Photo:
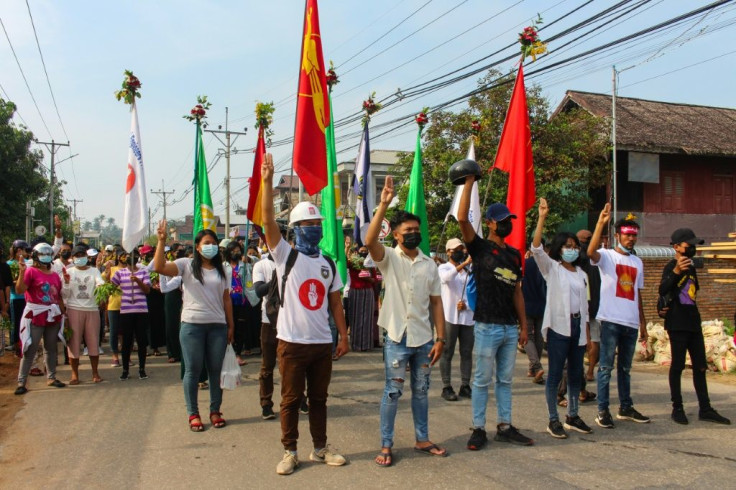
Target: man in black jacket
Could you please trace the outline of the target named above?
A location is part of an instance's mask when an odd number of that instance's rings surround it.
[[[701,319],[696,302],[696,297],[699,287],[697,275],[692,259],[696,252],[696,245],[705,243],[702,239],[697,239],[692,229],[681,228],[674,231],[671,237],[671,243],[675,251],[675,258],[665,266],[659,288],[659,295],[665,298],[665,328],[669,333],[672,359],[669,374],[669,380],[673,409],[671,417],[678,424],[689,424],[684,410],[681,392],[681,375],[685,365],[686,352],[690,353],[692,363],[693,381],[699,404],[699,419],[721,424],[730,424],[730,420],[722,416],[711,407],[707,389],[706,376],[707,367],[703,335],[701,325]]]

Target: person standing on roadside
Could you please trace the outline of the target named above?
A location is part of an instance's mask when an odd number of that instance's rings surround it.
[[[467,295],[467,286],[470,274],[470,268],[472,261],[462,241],[457,238],[452,238],[446,242],[446,251],[448,255],[449,261],[438,266],[438,272],[441,283],[441,294],[444,313],[447,346],[444,350],[440,362],[440,371],[443,385],[442,398],[448,401],[457,401],[458,397],[471,398],[470,380],[472,368],[472,354],[474,343],[473,327],[474,329],[473,312],[469,305]],[[456,395],[451,382],[452,361],[456,345],[459,340],[461,383],[459,391]]]
[[[281,376],[281,416],[282,442],[285,452],[276,469],[277,474],[290,475],[299,465],[297,454],[299,408],[304,395],[305,379],[309,404],[309,421],[314,449],[310,455],[310,460],[336,466],[345,465],[346,459],[327,445],[327,415],[326,404],[332,371],[332,338],[328,320],[329,310],[334,317],[340,337],[336,352],[339,357],[349,352],[349,344],[340,294],[342,284],[334,263],[320,254],[319,243],[322,237],[322,216],[314,204],[307,202],[298,203],[290,213],[289,224],[295,230],[296,242],[294,249],[283,239],[274,215],[273,196],[273,156],[267,153],[264,157],[261,172],[263,183],[261,201],[264,233],[268,247],[276,265],[281,306],[277,322],[279,365]],[[285,279],[287,264],[293,266]]]
[[[445,319],[442,303],[439,275],[435,262],[418,248],[422,240],[419,217],[402,210],[396,212],[390,222],[393,237],[397,245],[393,248],[384,247],[378,240],[383,219],[394,194],[393,177],[387,176],[378,207],[371,221],[365,236],[366,246],[373,261],[382,274],[386,289],[383,305],[379,313],[378,325],[386,331],[384,346],[385,384],[380,411],[381,451],[374,460],[379,467],[392,466],[395,420],[408,366],[411,374],[412,410],[415,434],[414,450],[427,455],[443,457],[448,455],[448,451],[429,440],[428,415],[428,395],[430,383],[431,367],[440,360],[446,342]],[[430,319],[431,314],[436,330],[435,338]]]
[[[603,231],[611,219],[610,203],[607,203],[601,212],[588,248],[588,255],[593,265],[599,268],[601,279],[600,302],[597,318],[601,323],[600,363],[597,382],[598,396],[598,415],[595,423],[604,428],[615,428],[609,409],[609,386],[615,359],[617,368],[617,382],[620,405],[616,418],[620,420],[629,420],[639,423],[648,423],[651,419],[643,415],[634,408],[631,396],[631,377],[630,372],[637,341],[637,332],[640,341],[646,341],[648,337],[642,303],[641,291],[644,287],[644,270],[642,260],[634,254],[634,250],[639,231],[639,224],[631,217],[618,220],[614,225],[616,244],[614,249],[599,248]]]
[[[683,425],[689,424],[684,409],[681,388],[682,372],[685,366],[686,354],[689,353],[692,363],[693,382],[699,405],[699,420],[729,425],[730,420],[720,415],[710,404],[706,379],[707,364],[700,315],[696,301],[699,284],[695,267],[692,259],[696,253],[696,246],[704,244],[704,240],[697,238],[690,228],[681,228],[674,231],[671,236],[671,243],[675,251],[675,258],[665,265],[659,288],[659,295],[669,299],[667,307],[664,326],[669,335],[672,358],[669,373],[669,383],[673,408],[671,418],[677,423]]]
[[[474,332],[475,338],[474,357],[476,361],[472,392],[472,434],[466,446],[471,450],[479,450],[488,442],[485,427],[489,388],[495,376],[494,388],[497,410],[497,432],[493,440],[521,445],[533,445],[534,441],[520,433],[511,423],[513,374],[518,344],[526,346],[528,336],[522,287],[522,257],[519,251],[505,243],[505,239],[511,232],[513,226],[512,219],[516,218],[505,205],[498,203],[491,204],[485,213],[485,221],[489,229],[488,240],[478,235],[469,219],[470,197],[475,176],[468,176],[464,184],[457,216],[463,240],[473,260],[473,272],[476,283],[477,297]]]
[[[538,384],[545,384],[544,370],[541,362],[545,341],[542,331],[547,294],[547,286],[536,262],[532,256],[528,256],[525,260],[524,277],[522,284],[522,292],[524,297],[525,313],[528,330],[528,340],[525,349],[529,362],[527,377],[532,378],[532,382]]]
[[[270,255],[256,262],[253,268],[253,276],[254,288],[257,294],[261,299],[261,332],[260,336],[261,348],[261,364],[259,376],[259,386],[260,404],[262,411],[262,419],[270,420],[275,418],[272,398],[274,389],[273,374],[277,358],[277,347],[278,343],[276,325],[271,323],[267,314],[267,304],[266,297],[268,293],[270,281],[276,269],[276,265]]]

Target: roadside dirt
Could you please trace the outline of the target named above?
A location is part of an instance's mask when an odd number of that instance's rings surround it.
[[[15,389],[19,365],[19,360],[10,352],[6,351],[4,356],[0,357],[0,442],[2,442],[17,412],[24,404],[23,397],[15,396],[13,393]]]

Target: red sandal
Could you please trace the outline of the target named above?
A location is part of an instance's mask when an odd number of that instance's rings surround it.
[[[210,415],[210,419],[213,425],[213,427],[217,428],[221,428],[225,427],[227,423],[226,420],[221,417],[222,413],[220,412],[211,412]]]
[[[196,414],[189,416],[189,427],[192,432],[201,432],[205,429],[201,421],[200,415],[199,414]]]

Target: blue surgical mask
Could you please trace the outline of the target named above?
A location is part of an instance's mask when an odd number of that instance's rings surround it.
[[[619,242],[618,246],[621,250],[631,255],[636,255],[635,250],[634,252],[634,247],[630,248],[625,247],[621,244]]]
[[[579,250],[573,249],[563,248],[561,252],[561,257],[564,262],[571,263],[575,262],[579,256]]]
[[[215,257],[219,253],[219,249],[218,245],[214,244],[206,244],[201,246],[201,255],[207,259],[211,259]]]
[[[296,236],[296,243],[295,248],[299,251],[307,255],[313,256],[319,254],[319,248],[318,246],[323,234],[321,225],[315,226],[295,226],[294,228]]]
[[[74,265],[78,267],[82,267],[86,266],[88,262],[88,258],[86,257],[80,257],[74,259]]]
[[[39,262],[46,264],[48,264],[52,262],[52,256],[50,255],[38,255],[38,258]]]

